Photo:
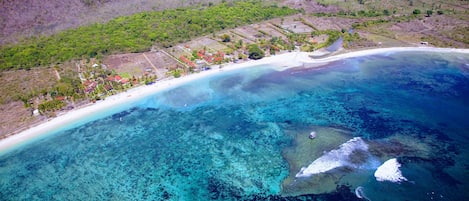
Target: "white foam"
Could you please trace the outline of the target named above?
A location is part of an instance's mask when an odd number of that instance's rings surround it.
[[[349,156],[355,151],[363,151],[368,152],[368,146],[360,137],[356,137],[339,146],[339,149],[332,150],[319,158],[315,160],[307,167],[300,170],[296,175],[296,177],[307,177],[311,176],[315,174],[323,173],[339,167],[345,166],[356,167],[358,168],[357,164],[352,164],[349,159]]]
[[[397,160],[396,158],[392,158],[394,159],[390,159],[385,162],[379,167],[378,168],[374,174],[374,177],[375,175],[377,181],[387,181],[396,182],[407,181],[407,179],[403,176],[401,171],[398,169],[402,166],[401,165]]]
[[[370,200],[366,195],[364,192],[364,187],[360,186],[355,189],[355,193],[356,197],[362,199],[370,201]]]

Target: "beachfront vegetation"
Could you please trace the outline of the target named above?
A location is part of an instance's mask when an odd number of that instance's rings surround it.
[[[59,100],[51,100],[49,101],[44,102],[40,104],[39,104],[38,108],[41,113],[52,112],[61,109],[66,104],[63,101]]]
[[[265,55],[264,51],[260,49],[258,45],[256,44],[253,44],[249,45],[249,58],[252,59],[256,60],[259,59],[263,58]]]
[[[189,40],[195,37],[225,29],[233,28],[242,25],[296,13],[298,11],[285,7],[279,7],[275,5],[265,6],[260,2],[256,1],[225,3],[215,6],[195,8],[181,8],[156,12],[145,12],[129,16],[118,17],[104,24],[96,24],[65,31],[49,37],[36,37],[30,38],[18,44],[4,46],[0,50],[0,70],[11,69],[28,69],[38,66],[45,66],[65,62],[73,59],[96,58],[115,53],[130,52],[141,52],[150,50],[151,46],[155,44],[159,46],[166,47]]]

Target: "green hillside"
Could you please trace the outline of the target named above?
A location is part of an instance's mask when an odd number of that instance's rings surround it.
[[[18,44],[2,47],[0,51],[0,70],[13,69],[28,69],[38,66],[46,66],[76,59],[99,57],[110,54],[125,52],[140,52],[147,51],[155,44],[165,47],[178,43],[190,40],[192,38],[224,29],[228,29],[242,25],[296,13],[298,11],[285,7],[279,7],[274,5],[266,6],[259,2],[245,2],[227,3],[201,8],[184,8],[154,12],[146,12],[117,18],[104,24],[96,24],[65,31],[49,37],[31,38],[24,42]]]

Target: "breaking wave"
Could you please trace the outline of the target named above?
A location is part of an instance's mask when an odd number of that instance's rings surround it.
[[[355,196],[356,194],[357,198],[364,199],[364,200],[371,201],[366,195],[364,192],[364,187],[360,186],[356,188],[355,191]]]
[[[323,173],[339,167],[349,167],[363,169],[373,169],[380,165],[379,164],[378,160],[373,157],[368,150],[368,145],[359,137],[355,137],[344,143],[345,144],[340,145],[338,149],[332,150],[326,153],[317,159],[312,162],[307,168],[303,167],[296,175],[296,177],[309,177],[315,174]]]
[[[388,160],[378,167],[374,175],[375,176],[377,181],[387,181],[396,182],[407,181],[407,179],[403,176],[401,171],[398,169],[402,166],[401,165],[397,160],[398,159],[394,158]]]

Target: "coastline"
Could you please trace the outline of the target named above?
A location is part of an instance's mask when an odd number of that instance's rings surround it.
[[[116,106],[123,105],[129,103],[126,107],[119,108],[120,110],[132,107],[132,103],[156,93],[176,87],[188,82],[206,77],[222,72],[235,70],[260,65],[270,64],[278,66],[284,69],[288,68],[308,65],[323,64],[334,61],[349,58],[369,55],[395,52],[412,51],[442,52],[469,53],[469,49],[455,49],[424,47],[397,47],[393,48],[382,48],[348,52],[343,54],[341,53],[323,58],[312,59],[309,52],[291,52],[264,58],[259,60],[252,60],[239,64],[231,63],[218,69],[214,69],[178,78],[156,82],[154,85],[142,86],[111,96],[94,104],[81,108],[69,111],[64,114],[49,120],[45,122],[0,140],[0,154],[3,154],[15,148],[26,144],[54,132],[73,126],[81,125],[95,120],[105,116],[111,111],[116,110]],[[92,119],[84,117],[91,117],[93,115]],[[98,116],[93,114],[99,113]]]

